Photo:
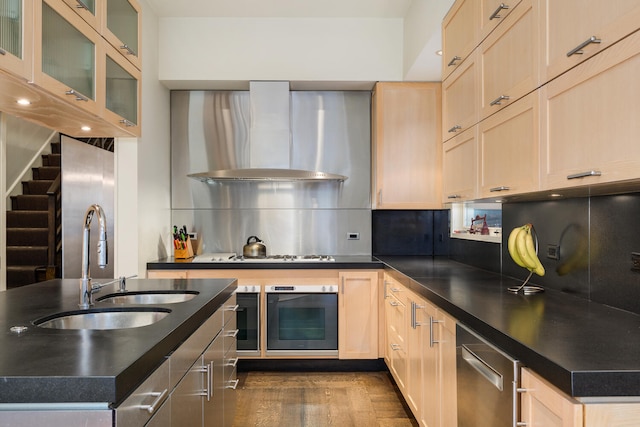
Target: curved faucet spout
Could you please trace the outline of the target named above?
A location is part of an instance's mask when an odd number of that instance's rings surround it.
[[[92,303],[92,291],[90,273],[90,263],[89,259],[90,247],[90,226],[94,215],[97,216],[99,223],[99,238],[97,246],[98,264],[99,268],[105,268],[108,262],[107,224],[105,215],[103,209],[97,204],[92,204],[86,211],[84,219],[83,235],[82,256],[82,272],[80,288],[80,301],[79,306],[82,308],[88,308]]]

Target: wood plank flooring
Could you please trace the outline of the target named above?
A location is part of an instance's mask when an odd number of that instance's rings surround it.
[[[258,426],[263,427],[322,427],[327,426],[350,427],[401,427],[418,426],[388,372],[310,372],[306,373],[290,372],[250,372],[238,372],[237,404],[234,427]]]

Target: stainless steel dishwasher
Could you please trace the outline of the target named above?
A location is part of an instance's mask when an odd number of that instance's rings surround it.
[[[520,404],[517,391],[520,383],[520,362],[496,348],[476,333],[459,323],[456,327],[457,382],[458,427],[514,427],[518,425]]]

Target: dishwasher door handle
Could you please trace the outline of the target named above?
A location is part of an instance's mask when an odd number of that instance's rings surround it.
[[[466,346],[462,343],[461,348],[462,359],[466,362],[479,373],[497,388],[498,390],[503,391],[503,376],[496,371],[489,365],[485,362]]]

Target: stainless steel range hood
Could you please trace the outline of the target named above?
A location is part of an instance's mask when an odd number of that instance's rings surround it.
[[[290,98],[288,82],[250,82],[250,101],[249,168],[242,168],[218,170],[189,174],[188,177],[207,183],[214,183],[220,181],[325,181],[341,182],[349,178],[343,175],[328,173],[320,171],[295,169],[291,167],[291,152],[292,146],[290,124]]]

